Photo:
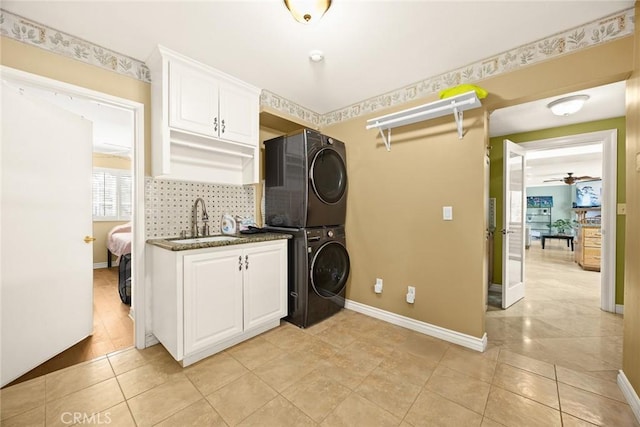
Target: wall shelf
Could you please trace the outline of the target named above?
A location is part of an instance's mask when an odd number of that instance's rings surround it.
[[[463,111],[480,107],[481,104],[475,91],[471,91],[462,94],[436,101],[398,112],[371,119],[367,121],[366,129],[378,129],[388,151],[390,151],[391,137],[391,129],[435,118],[444,116],[448,114],[453,114],[457,127],[459,139],[463,139]],[[387,130],[386,137],[383,130]]]

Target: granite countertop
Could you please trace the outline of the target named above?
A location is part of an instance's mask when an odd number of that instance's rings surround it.
[[[214,241],[199,241],[187,243],[186,242],[176,243],[175,240],[186,240],[179,237],[165,238],[148,239],[147,243],[172,251],[178,251],[216,247],[238,245],[242,244],[262,242],[275,240],[288,239],[292,238],[291,235],[283,233],[268,233],[240,234],[231,235],[228,237],[236,237],[235,239]],[[197,239],[207,239],[207,237],[223,236],[221,235],[201,237]]]

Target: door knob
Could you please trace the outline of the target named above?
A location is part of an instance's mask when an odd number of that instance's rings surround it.
[[[84,242],[86,243],[90,243],[96,240],[96,238],[94,237],[89,236],[85,236],[84,238]]]

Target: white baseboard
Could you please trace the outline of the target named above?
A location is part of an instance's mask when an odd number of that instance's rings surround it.
[[[102,262],[98,263],[94,263],[93,265],[93,269],[99,269],[108,268],[108,263],[106,262]],[[119,266],[119,262],[117,261],[113,261],[112,263],[112,267],[116,267]]]
[[[640,424],[640,399],[630,383],[622,370],[619,370],[617,378],[617,383],[629,405],[637,420]]]
[[[380,309],[346,299],[345,304],[345,308],[385,321],[389,323],[409,329],[471,349],[481,352],[484,352],[487,346],[487,337],[486,332],[482,338],[478,338],[410,318]]]
[[[502,285],[498,284],[491,284],[489,287],[489,291],[492,292],[496,292],[501,293],[502,291]]]
[[[615,313],[618,314],[624,314],[624,305],[618,304],[616,304],[615,307]]]

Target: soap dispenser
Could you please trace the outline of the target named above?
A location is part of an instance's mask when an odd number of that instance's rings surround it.
[[[237,227],[236,225],[236,221],[232,215],[226,213],[222,216],[221,223],[221,230],[222,234],[236,234]]]

